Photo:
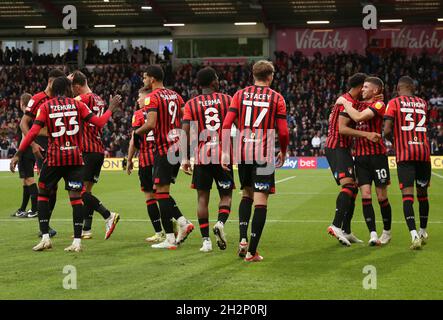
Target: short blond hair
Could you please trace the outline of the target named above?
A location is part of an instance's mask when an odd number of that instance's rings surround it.
[[[275,71],[275,69],[272,63],[272,62],[265,60],[260,60],[253,65],[253,75],[255,79],[259,81],[263,81],[267,80],[269,76],[273,74]]]

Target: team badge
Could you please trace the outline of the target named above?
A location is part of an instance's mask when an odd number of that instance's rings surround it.
[[[146,97],[144,102],[145,106],[149,106],[150,102],[150,97]]]
[[[38,118],[40,114],[40,108],[37,112],[36,118],[37,117]]]
[[[132,120],[132,124],[134,124],[136,120],[135,114],[134,116],[133,114]]]
[[[383,107],[383,104],[380,102],[376,102],[375,107],[378,111],[379,110]]]

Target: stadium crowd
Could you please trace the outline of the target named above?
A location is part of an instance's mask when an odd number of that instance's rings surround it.
[[[431,109],[429,134],[433,154],[443,154],[443,67],[441,62],[437,62],[427,55],[407,57],[403,53],[392,51],[384,53],[368,53],[364,56],[353,54],[332,54],[324,56],[317,54],[311,60],[297,52],[291,55],[281,52],[275,52],[276,73],[273,88],[281,92],[286,101],[288,113],[287,118],[290,130],[289,156],[312,156],[323,155],[327,132],[328,119],[330,108],[340,93],[346,90],[346,78],[357,71],[379,76],[385,83],[385,101],[395,96],[395,83],[401,75],[409,75],[418,81],[418,95],[430,102]],[[196,80],[196,74],[202,65],[184,64],[173,72],[169,58],[164,60],[143,48],[134,48],[130,54],[127,50],[117,50],[105,55],[91,46],[87,51],[87,62],[94,64],[90,68],[82,70],[87,76],[92,90],[106,99],[113,93],[118,92],[124,96],[124,116],[117,120],[112,120],[105,128],[103,137],[107,156],[126,156],[129,143],[128,135],[139,89],[143,85],[141,77],[145,64],[163,63],[166,73],[166,84],[182,95],[185,101],[200,93]],[[19,98],[22,92],[38,93],[46,87],[47,73],[51,67],[34,65],[25,67],[17,63],[0,63],[4,65],[0,69],[0,145],[2,158],[13,155],[17,146],[17,129],[21,114],[19,106]],[[239,89],[252,83],[251,64],[233,66],[216,66],[220,81],[220,91],[232,95]],[[0,56],[4,62],[5,53],[0,52]]]
[[[162,57],[146,47],[134,47],[130,46],[126,48],[114,49],[110,52],[104,53],[95,44],[89,44],[85,51],[86,55],[85,60],[86,64],[126,64],[130,63],[135,64],[157,64],[164,60],[169,61],[172,54],[167,47],[164,48]],[[29,49],[19,48],[21,49],[5,47],[3,51],[0,47],[0,65],[15,66],[48,65],[63,65],[77,62],[78,52],[77,48],[70,49],[62,55],[58,54],[40,54],[34,53]]]

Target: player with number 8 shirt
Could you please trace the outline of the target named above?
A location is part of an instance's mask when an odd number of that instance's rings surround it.
[[[218,76],[213,68],[207,67],[198,72],[197,76],[198,82],[202,89],[202,94],[188,101],[184,107],[183,128],[187,137],[186,150],[197,143],[196,150],[192,150],[195,160],[193,170],[187,158],[182,164],[183,170],[189,174],[193,171],[192,184],[192,188],[197,189],[198,199],[198,206],[197,213],[203,242],[200,252],[212,252],[212,245],[209,235],[209,212],[208,208],[213,180],[216,183],[220,198],[218,213],[218,220],[213,229],[217,242],[218,247],[222,250],[226,250],[227,242],[224,230],[224,226],[230,214],[232,197],[232,191],[235,187],[232,171],[224,171],[220,164],[221,152],[222,125],[232,99],[229,95],[218,93],[219,85]]]
[[[428,116],[428,105],[423,99],[414,95],[415,89],[415,84],[413,79],[408,76],[404,76],[399,79],[397,86],[398,97],[389,101],[385,116],[385,122],[384,133],[386,138],[392,140],[392,131],[396,155],[398,177],[403,200],[403,210],[407,225],[411,235],[412,240],[411,249],[420,249],[428,240],[427,225],[429,213],[428,188],[430,185],[431,174],[430,147],[427,134]],[[414,210],[413,206],[414,198],[414,182],[416,186],[417,198],[419,203],[420,229],[418,233],[416,229]]]

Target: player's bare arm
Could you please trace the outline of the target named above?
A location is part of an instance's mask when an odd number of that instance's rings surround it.
[[[28,133],[30,129],[30,123],[34,120],[29,115],[25,114],[24,114],[20,122],[20,128],[22,132],[22,133],[25,137]],[[31,145],[32,151],[35,157],[39,159],[43,159],[43,155],[42,154],[45,150],[38,144],[32,141]]]
[[[348,118],[343,116],[339,116],[339,132],[340,134],[359,138],[365,138],[371,141],[376,143],[380,141],[382,137],[380,136],[382,135],[375,132],[367,132],[354,129],[348,126],[351,120]]]
[[[110,104],[108,110],[110,110],[113,114],[117,111],[120,110],[122,102],[122,98],[120,95],[111,96],[110,100]]]
[[[128,175],[131,175],[134,166],[133,159],[134,156],[136,152],[136,148],[134,142],[134,137],[132,134],[130,141],[128,150],[127,169],[126,171]]]
[[[183,122],[182,127],[182,128],[186,134],[186,144],[182,144],[182,147],[185,148],[186,153],[182,153],[187,155],[186,158],[182,159],[182,166],[181,164],[182,169],[185,173],[186,174],[191,175],[192,173],[192,167],[189,159],[190,143],[190,126],[189,122]]]
[[[139,128],[134,133],[140,136],[141,136],[148,133],[156,127],[157,121],[157,116],[158,118],[157,112],[149,112],[147,118],[146,122]]]
[[[353,107],[353,103],[344,99],[342,100],[345,100],[342,104],[345,109],[347,113],[353,121],[357,122],[366,121],[371,119],[375,116],[374,112],[370,109],[368,108],[364,110],[361,112],[356,109]]]
[[[33,125],[25,137],[25,138],[21,143],[18,150],[11,160],[10,165],[10,171],[14,173],[20,157],[23,153],[31,144],[38,135],[38,134],[42,127],[40,124],[34,123]]]
[[[383,133],[385,138],[391,142],[393,142],[393,134],[392,136],[393,128],[393,121],[390,119],[385,119],[384,124]]]

